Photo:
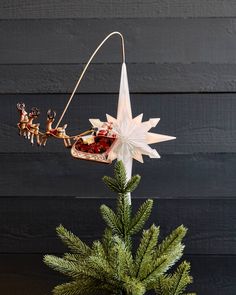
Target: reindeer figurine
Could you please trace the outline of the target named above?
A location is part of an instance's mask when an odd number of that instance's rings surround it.
[[[47,113],[46,131],[44,135],[41,138],[41,145],[45,146],[48,138],[51,136],[52,136],[58,139],[63,139],[65,147],[70,148],[68,147],[71,147],[70,135],[69,137],[66,133],[67,124],[66,124],[62,127],[52,128],[52,125],[55,120],[56,114],[56,112],[50,109],[49,109]]]
[[[27,138],[27,124],[29,120],[28,115],[28,114],[25,109],[25,104],[21,102],[17,103],[17,108],[20,114],[20,120],[18,124],[17,125],[19,129],[19,135],[21,136],[25,136],[23,137]]]
[[[34,107],[31,110],[30,114],[29,112],[29,117],[28,121],[26,125],[27,131],[27,136],[33,146],[34,142],[34,138],[36,135],[37,143],[39,146],[40,144],[40,135],[39,128],[40,124],[38,123],[33,123],[33,120],[37,119],[40,114],[40,112],[38,108]]]

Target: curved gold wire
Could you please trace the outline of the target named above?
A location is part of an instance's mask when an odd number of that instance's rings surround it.
[[[83,70],[76,84],[72,93],[69,98],[67,103],[64,109],[60,118],[59,119],[55,128],[57,128],[61,122],[76,92],[85,73],[91,62],[99,50],[108,39],[114,35],[118,35],[121,39],[122,60],[123,63],[125,63],[125,52],[124,39],[123,35],[119,32],[115,31],[107,35],[107,36],[99,45],[95,50],[88,61]]]

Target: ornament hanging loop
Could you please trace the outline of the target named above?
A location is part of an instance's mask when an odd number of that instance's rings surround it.
[[[120,37],[121,41],[122,62],[123,63],[125,63],[125,51],[124,38],[123,36],[120,32],[116,31],[115,31],[106,36],[106,37],[98,46],[95,50],[86,64],[76,84],[70,97],[69,98],[67,103],[59,119],[55,128],[57,128],[61,122],[72,100],[84,76],[84,75],[93,59],[100,49],[109,38],[115,35],[117,35]]]

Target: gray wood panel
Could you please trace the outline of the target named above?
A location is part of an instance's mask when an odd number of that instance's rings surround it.
[[[137,93],[175,93],[236,92],[236,64],[211,64],[207,63],[177,64],[170,64],[127,64],[130,91]],[[13,93],[23,94],[28,93],[71,93],[82,70],[82,65],[69,64],[71,65],[0,65],[0,94]],[[92,64],[80,86],[79,93],[113,93],[118,92],[121,66],[120,64]]]
[[[184,224],[190,229],[186,238],[186,258],[190,260],[195,281],[192,290],[199,294],[234,295],[236,291],[235,213],[236,205],[235,191],[236,159],[236,102],[235,98],[236,86],[236,2],[232,0],[170,1],[109,0],[103,1],[81,0],[55,1],[3,0],[0,4],[0,32],[1,36],[0,53],[0,203],[0,293],[12,295],[49,295],[52,286],[62,282],[63,278],[42,264],[42,253],[62,253],[65,249],[56,236],[55,228],[60,222],[89,242],[99,237],[103,228],[103,223],[99,215],[99,204],[106,203],[114,207],[116,197],[104,188],[101,177],[112,173],[113,165],[108,166],[73,160],[60,143],[52,142],[44,149],[33,147],[17,136],[16,123],[18,116],[15,109],[16,102],[22,100],[31,106],[36,105],[42,109],[41,125],[45,119],[45,111],[53,105],[60,112],[84,65],[92,52],[105,35],[114,30],[119,30],[125,34],[129,78],[134,114],[144,112],[145,118],[160,116],[162,121],[154,131],[177,136],[177,140],[155,146],[162,156],[161,160],[145,159],[145,165],[134,163],[134,173],[142,174],[142,182],[132,200],[135,208],[148,197],[155,198],[154,209],[150,222],[160,224],[163,237],[179,224]],[[119,40],[113,38],[97,56],[80,88],[81,95],[76,97],[66,118],[73,132],[87,130],[89,117],[104,118],[105,112],[115,116],[120,70]]]
[[[107,34],[115,30],[121,31],[124,35],[126,39],[126,45],[127,61],[133,63],[155,63],[159,64],[168,63],[181,63],[185,64],[194,63],[209,63],[213,64],[236,63],[236,40],[235,35],[236,19],[232,18],[214,18],[210,19],[200,18],[172,19],[144,18],[138,19],[129,18],[125,19],[79,19],[25,20],[0,20],[0,27],[1,40],[0,51],[0,64],[34,64],[83,63],[87,61],[90,55],[96,47]],[[120,62],[120,46],[118,38],[113,37],[108,44],[106,44],[94,61],[101,63]]]
[[[144,121],[154,117],[161,118],[159,124],[151,130],[153,132],[172,135],[178,138],[174,141],[152,145],[162,154],[189,154],[203,152],[212,153],[229,152],[236,153],[236,98],[235,94],[229,93],[215,94],[132,94],[131,99],[134,116],[144,112]],[[27,152],[31,153],[66,152],[62,143],[55,140],[49,140],[47,146],[44,148],[31,147],[30,143],[23,138],[18,137],[16,125],[19,117],[16,107],[17,102],[23,100],[26,104],[29,111],[31,107],[36,106],[40,108],[41,114],[39,120],[42,131],[45,128],[46,112],[49,108],[54,108],[57,112],[59,117],[66,103],[68,98],[67,94],[54,95],[50,94],[38,95],[0,95],[0,106],[4,110],[1,114],[0,133],[0,153],[23,153]],[[116,116],[118,94],[80,94],[75,97],[62,123],[68,123],[67,130],[68,134],[77,134],[90,128],[89,118],[99,118],[106,121],[105,114],[107,113]]]
[[[67,278],[51,270],[44,265],[42,261],[42,254],[0,254],[0,291],[2,294],[17,295],[27,295],[31,294],[38,295],[49,295],[53,287],[66,281]],[[191,273],[194,278],[194,282],[188,290],[197,292],[197,294],[212,295],[212,294],[219,295],[235,295],[236,289],[236,284],[235,280],[236,272],[236,256],[217,256],[213,255],[209,256],[199,255],[187,255],[183,257],[191,262],[192,268]]]
[[[102,235],[104,227],[104,223],[100,215],[99,210],[100,205],[104,203],[115,208],[116,200],[115,196],[108,198],[83,198],[82,196],[78,198],[66,196],[64,197],[16,197],[0,197],[0,228],[1,236],[0,253],[29,253],[60,252],[67,251],[57,237],[55,231],[56,226],[62,224],[76,234],[83,240],[89,243],[95,239],[100,239]],[[186,244],[185,253],[190,254],[236,254],[236,228],[235,221],[236,199],[198,199],[194,200],[178,199],[162,199],[156,198],[154,204],[152,215],[146,226],[146,228],[153,223],[160,225],[161,229],[161,239],[171,232],[175,228],[183,223],[189,230],[184,242]],[[144,202],[147,198],[138,198],[132,197],[133,209],[135,213],[140,204]],[[99,193],[104,195],[111,194],[104,189]],[[77,185],[78,192],[82,190],[82,186]]]
[[[70,151],[65,151],[64,153],[26,154],[11,153],[7,154],[0,154],[0,172],[1,176],[0,181],[0,195],[4,196],[30,196],[34,195],[47,196],[53,196],[57,195],[62,196],[69,195],[83,197],[95,197],[99,198],[104,196],[104,186],[101,181],[103,175],[112,173],[113,165],[106,165],[74,159],[70,156]],[[222,198],[226,197],[235,198],[236,184],[235,180],[236,170],[236,153],[200,154],[189,155],[162,155],[162,159],[153,159],[145,158],[145,164],[134,162],[134,173],[139,173],[143,179],[142,183],[136,192],[136,196],[141,197],[180,198],[206,198],[204,197]]]
[[[148,17],[229,17],[236,16],[236,5],[234,0],[187,0],[175,0],[177,1],[167,0],[164,1],[160,0],[153,1],[149,0],[108,0],[104,1],[84,0],[77,1],[75,0],[67,0],[66,2],[62,0],[40,0],[36,1],[24,0],[2,0],[0,4],[0,17],[1,19],[50,18],[99,18],[103,17],[110,18],[122,18],[133,17],[133,18]]]

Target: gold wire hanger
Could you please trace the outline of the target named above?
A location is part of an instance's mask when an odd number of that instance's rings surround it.
[[[62,120],[73,98],[84,76],[84,75],[93,59],[100,49],[109,38],[115,35],[118,35],[121,39],[121,46],[122,58],[122,62],[125,63],[125,50],[124,39],[123,35],[119,32],[115,31],[111,33],[99,44],[99,45],[95,50],[88,61],[83,70],[78,80],[70,97],[69,98],[67,103],[63,111],[61,116],[58,121],[56,125],[56,129],[58,127]]]

